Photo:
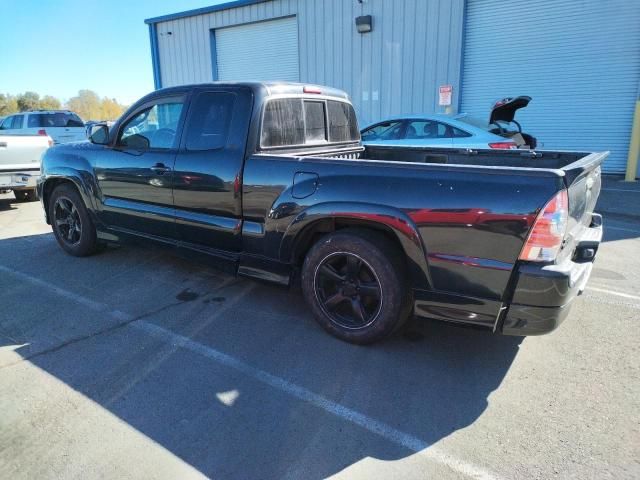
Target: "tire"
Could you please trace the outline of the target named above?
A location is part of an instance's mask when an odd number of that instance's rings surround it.
[[[64,184],[55,188],[51,195],[48,203],[49,217],[55,237],[61,247],[69,254],[80,257],[93,254],[98,248],[97,236],[95,226],[83,201],[76,189],[72,185]]]
[[[408,318],[412,306],[410,290],[407,285],[406,270],[402,254],[396,246],[382,235],[374,231],[354,229],[346,229],[324,236],[308,252],[303,265],[301,282],[304,296],[311,308],[317,322],[327,331],[339,339],[356,344],[369,344],[381,340],[400,328]]]
[[[38,200],[37,199],[36,189],[28,189],[26,190],[14,190],[14,195],[17,201],[22,202],[30,202]]]

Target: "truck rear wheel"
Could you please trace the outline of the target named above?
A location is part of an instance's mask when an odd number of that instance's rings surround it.
[[[407,320],[411,307],[411,298],[407,285],[404,264],[400,253],[395,245],[378,232],[349,229],[327,235],[315,244],[306,256],[302,272],[302,289],[318,323],[331,334],[347,342],[358,344],[368,344],[383,339],[401,326]]]
[[[68,253],[74,256],[88,256],[95,252],[98,246],[96,230],[84,202],[75,188],[66,183],[55,188],[48,202],[49,210],[49,217],[55,237],[61,247]]]

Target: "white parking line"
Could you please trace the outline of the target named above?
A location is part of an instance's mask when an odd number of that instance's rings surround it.
[[[637,296],[629,294],[601,288],[589,286],[587,286],[587,290],[590,290],[608,294],[611,295],[618,296],[624,298],[640,301],[640,296]]]
[[[608,229],[623,231],[629,232],[636,233],[640,235],[640,230],[634,229],[625,228],[621,227],[617,227],[608,225],[605,225],[605,230]]]
[[[401,447],[448,467],[452,470],[474,479],[491,480],[499,480],[498,476],[482,467],[469,463],[443,451],[430,443],[408,433],[403,432],[389,425],[313,392],[303,387],[260,369],[222,352],[145,320],[137,320],[128,325],[171,344],[200,355],[245,374],[253,379],[310,404],[326,412],[367,430]],[[80,304],[92,310],[105,313],[118,320],[134,320],[134,316],[117,310],[113,310],[107,305],[89,299],[22,272],[0,265],[0,272],[8,273],[39,287],[48,289],[56,294]]]
[[[627,189],[623,189],[608,188],[604,189],[601,189],[601,191],[610,192],[621,192],[636,193],[640,193],[640,190]]]

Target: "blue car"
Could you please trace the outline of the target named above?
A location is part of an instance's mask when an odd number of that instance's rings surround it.
[[[516,97],[499,100],[494,106],[488,123],[464,114],[449,115],[441,114],[413,115],[394,118],[372,124],[364,128],[361,132],[363,144],[380,145],[421,146],[451,148],[496,149],[536,148],[537,140],[530,135],[522,132],[520,124],[514,120],[515,111],[526,106],[530,102],[530,97]]]

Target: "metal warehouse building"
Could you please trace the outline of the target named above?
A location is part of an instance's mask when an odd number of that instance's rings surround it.
[[[149,23],[155,88],[217,80],[284,80],[324,84],[348,91],[355,106],[361,125],[393,115],[442,111],[438,94],[439,86],[452,85],[452,109],[487,119],[491,105],[499,98],[517,95],[533,96],[530,106],[518,113],[518,120],[549,149],[608,150],[612,152],[603,169],[609,173],[625,173],[634,113],[640,87],[640,0],[238,0],[232,2],[145,20]]]

